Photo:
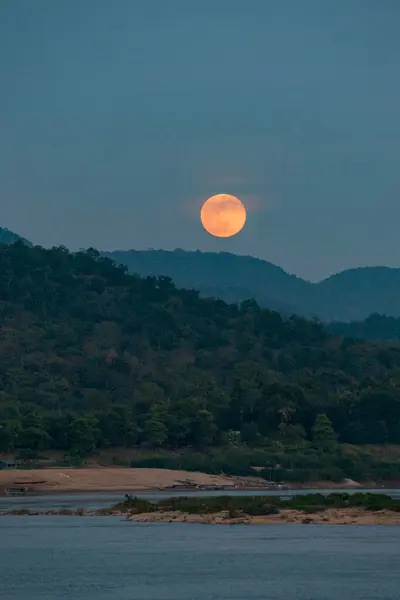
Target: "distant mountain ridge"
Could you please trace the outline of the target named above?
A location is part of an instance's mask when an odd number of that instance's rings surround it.
[[[281,268],[269,262],[249,256],[241,256],[224,252],[218,253],[177,250],[172,251],[158,250],[141,251],[137,250],[102,252],[107,256],[119,263],[125,264],[129,270],[142,276],[153,275],[163,275],[171,277],[179,287],[198,289],[203,295],[219,297],[228,302],[241,301],[252,297],[261,305],[286,314],[297,314],[310,318],[314,317],[326,321],[360,321],[375,313],[397,317],[400,317],[400,270],[386,267],[363,267],[346,270],[317,283],[312,283],[287,273]]]
[[[29,246],[33,245],[29,241],[17,234],[5,228],[0,227],[0,244],[12,244],[18,241],[22,241],[23,242],[27,245]]]
[[[103,251],[103,255],[127,266],[130,272],[145,276],[169,276],[179,287],[199,290],[202,295],[220,298],[228,303],[239,302],[253,298],[262,306],[287,315],[295,314],[334,323],[336,330],[350,333],[350,329],[340,324],[348,322],[361,322],[373,315],[400,317],[400,268],[383,267],[362,267],[345,270],[317,283],[312,283],[289,273],[273,263],[249,256],[235,255],[227,252],[215,253],[177,249],[172,251],[160,250]],[[20,240],[29,247],[32,243],[6,228],[0,227],[0,244],[12,244]],[[358,333],[362,331],[370,333],[372,327],[370,323],[365,326],[352,324],[351,331]],[[386,339],[390,334],[387,320],[381,333]],[[375,326],[374,320],[373,338],[379,334],[380,328]]]

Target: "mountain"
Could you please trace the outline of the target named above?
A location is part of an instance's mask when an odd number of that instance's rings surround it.
[[[215,446],[228,448],[233,435],[253,447],[275,439],[295,444],[316,438],[354,443],[400,443],[400,345],[350,340],[328,334],[320,324],[296,317],[286,319],[249,301],[239,306],[212,299],[202,299],[197,292],[176,288],[169,278],[143,278],[131,275],[94,250],[72,254],[64,248],[47,249],[16,244],[0,247],[0,270],[8,275],[0,281],[0,451],[46,448],[85,453],[101,447],[134,446],[177,448]]]
[[[144,276],[150,275],[171,277],[178,286],[198,290],[205,296],[214,296],[228,302],[239,302],[253,297],[265,307],[287,314],[305,313],[299,310],[299,304],[307,298],[311,284],[293,275],[289,275],[281,268],[271,263],[248,256],[242,256],[229,253],[193,252],[178,249],[173,251],[156,250],[140,251],[133,250],[125,251],[103,252],[102,254],[128,267],[129,271]]]
[[[317,302],[321,302],[321,311],[325,303],[326,308],[324,319],[331,321],[340,320],[345,321],[362,320],[375,313],[396,317],[400,317],[400,269],[384,267],[366,267],[347,270],[332,276],[316,284]]]
[[[129,271],[145,277],[149,275],[168,276],[180,287],[199,290],[202,296],[215,297],[230,303],[239,302],[253,298],[262,306],[288,316],[295,314],[309,318],[315,318],[327,322],[358,322],[368,318],[372,314],[400,317],[400,269],[384,267],[370,267],[350,269],[334,275],[318,283],[311,283],[288,273],[272,263],[249,256],[241,256],[228,253],[194,252],[179,249],[172,251],[156,250],[140,251],[136,250],[105,252],[101,254],[127,266]],[[20,241],[29,246],[33,245],[29,241],[5,228],[0,228],[0,244],[10,244]]]
[[[143,276],[152,275],[163,275],[171,277],[178,286],[197,289],[205,296],[215,296],[228,302],[241,301],[246,298],[254,298],[260,305],[287,314],[297,314],[310,318],[315,317],[324,321],[340,321],[363,320],[373,313],[383,314],[400,317],[400,269],[393,269],[385,267],[368,267],[347,270],[332,276],[318,283],[311,283],[286,272],[281,268],[269,262],[247,256],[240,256],[227,253],[190,252],[178,249],[174,251],[153,250],[143,251],[123,251],[105,252],[104,255],[127,266],[130,272]]]
[[[5,228],[0,227],[0,244],[12,244],[18,242],[16,241],[21,241],[25,243],[27,245],[33,245],[29,241],[23,238],[17,234]]]

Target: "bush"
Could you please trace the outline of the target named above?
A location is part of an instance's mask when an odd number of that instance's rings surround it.
[[[374,511],[386,509],[400,512],[400,500],[396,500],[386,495],[366,493],[347,494],[333,493],[326,496],[319,493],[314,494],[298,495],[285,500],[275,496],[220,496],[201,498],[203,497],[179,497],[167,498],[154,503],[131,496],[126,496],[125,501],[120,503],[113,507],[114,510],[121,510],[135,514],[147,512],[160,512],[177,511],[192,514],[213,514],[226,511],[231,518],[243,514],[253,516],[277,514],[283,509],[291,509],[301,511],[307,514],[318,512],[331,508],[343,508],[354,507]]]
[[[16,457],[16,460],[22,460],[20,461],[29,460],[36,460],[45,458],[47,458],[40,455],[39,451],[32,449],[27,448],[29,449],[21,449]]]
[[[154,504],[144,499],[141,499],[130,495],[126,495],[124,501],[113,506],[113,510],[119,510],[129,512],[136,514],[151,512],[154,510],[155,506]]]

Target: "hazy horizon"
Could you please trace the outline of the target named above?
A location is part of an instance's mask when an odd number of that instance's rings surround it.
[[[308,0],[277,3],[255,0],[249,6],[238,0],[210,2],[189,6],[183,0],[135,2],[124,0],[82,0],[78,3],[55,3],[51,0],[3,0],[0,6],[0,72],[2,88],[0,99],[0,225],[44,246],[63,244],[71,249],[93,246],[102,250],[159,248],[230,252],[262,258],[312,282],[351,267],[382,265],[400,268],[399,205],[400,80],[397,75],[400,47],[397,29],[400,6],[395,0],[351,0],[347,2]],[[223,192],[239,196],[249,213],[243,232],[230,239],[215,239],[204,231],[199,220],[200,205],[211,195]]]

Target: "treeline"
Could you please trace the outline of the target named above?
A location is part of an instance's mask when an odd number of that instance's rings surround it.
[[[333,493],[326,495],[318,493],[314,494],[296,495],[287,499],[276,496],[235,496],[195,497],[173,497],[154,502],[132,496],[126,495],[124,500],[113,507],[114,510],[126,512],[130,514],[153,513],[161,512],[166,513],[178,511],[189,514],[212,514],[227,511],[230,517],[237,517],[242,514],[254,516],[276,514],[285,509],[297,510],[311,514],[330,509],[356,508],[373,512],[385,510],[400,512],[400,500],[396,499],[384,494],[364,493],[359,492],[354,494],[342,493]]]
[[[353,321],[348,323],[340,322],[333,322],[326,325],[327,331],[336,335],[340,335],[351,338],[356,338],[374,340],[400,340],[400,318],[377,314],[373,314],[363,321]]]
[[[347,478],[365,482],[400,481],[400,467],[399,452],[381,453],[380,447],[348,446],[344,444],[337,444],[321,447],[310,442],[292,443],[272,440],[259,448],[252,448],[242,445],[228,446],[200,451],[187,450],[180,452],[157,452],[147,456],[139,456],[130,462],[131,467],[146,468],[163,468],[241,476],[260,477],[268,481],[277,483],[282,482],[288,483],[297,482],[308,483],[326,481],[339,483]]]
[[[62,247],[48,250],[19,243],[0,248],[0,452],[55,449],[81,456],[105,447],[191,448],[202,451],[209,447],[231,447],[264,448],[276,442],[293,447],[307,446],[329,452],[336,443],[367,444],[400,443],[400,345],[347,339],[327,333],[319,323],[296,317],[284,319],[277,313],[262,309],[251,299],[238,305],[200,297],[196,291],[177,289],[168,277],[136,277],[92,249],[72,254]]]

